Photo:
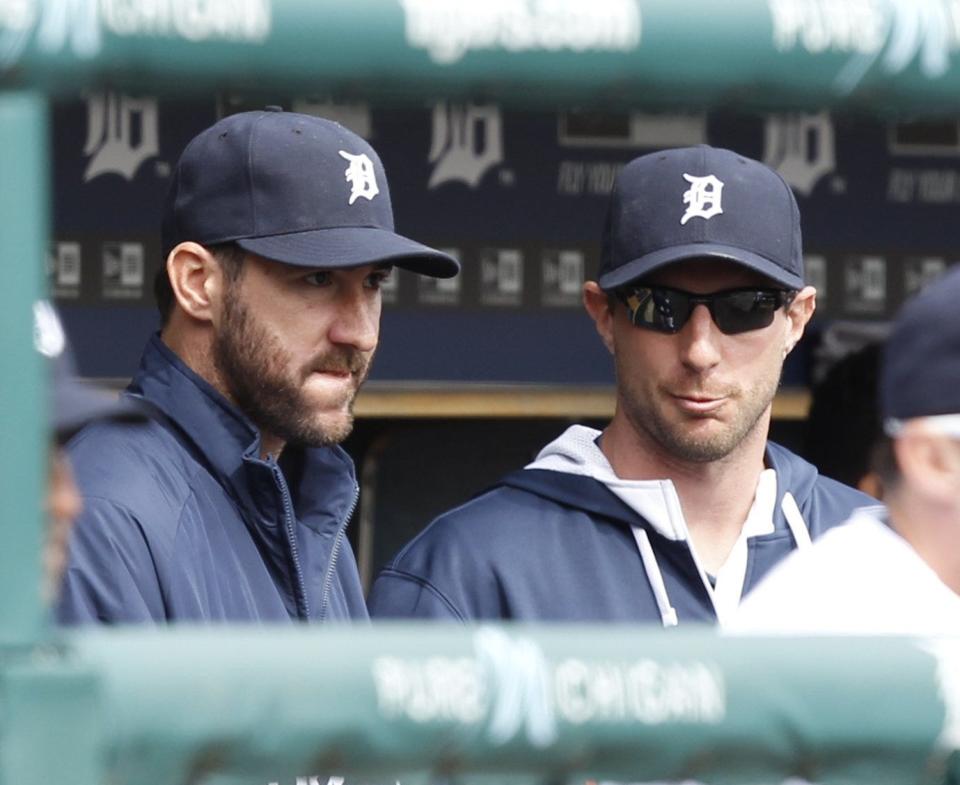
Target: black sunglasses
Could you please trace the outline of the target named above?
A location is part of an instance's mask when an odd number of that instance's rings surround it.
[[[721,333],[732,335],[768,327],[773,321],[776,311],[793,301],[797,291],[771,288],[736,288],[708,294],[697,294],[662,286],[628,286],[616,290],[616,295],[626,306],[630,320],[633,325],[665,333],[676,333],[681,330],[698,304],[705,304]]]

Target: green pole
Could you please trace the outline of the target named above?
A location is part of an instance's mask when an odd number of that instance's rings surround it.
[[[24,650],[17,656],[7,656],[0,670],[0,785],[52,784],[77,785],[104,785],[103,756],[104,741],[102,735],[100,684],[95,674],[86,666],[75,661],[63,652],[50,648],[38,648],[31,651]]]
[[[33,304],[43,293],[43,264],[48,229],[47,100],[37,92],[0,92],[0,263],[4,271],[4,284],[0,289],[0,478],[2,545],[0,549],[0,645],[16,645],[34,642],[38,637],[43,616],[40,597],[40,557],[42,530],[41,502],[49,441],[45,434],[45,403],[44,366],[33,344]]]

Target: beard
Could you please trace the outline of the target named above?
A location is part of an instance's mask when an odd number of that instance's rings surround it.
[[[760,379],[751,387],[723,391],[729,398],[727,407],[734,406],[737,410],[723,421],[712,417],[694,418],[664,411],[667,404],[650,389],[642,392],[627,387],[619,397],[628,421],[638,433],[645,433],[668,454],[677,459],[691,463],[708,463],[725,459],[758,428],[774,398],[780,382],[779,372]]]
[[[249,307],[237,297],[235,286],[229,286],[225,294],[222,327],[215,337],[213,348],[214,364],[229,395],[239,408],[263,432],[278,437],[286,443],[314,447],[330,446],[341,442],[352,432],[354,399],[368,373],[372,356],[348,347],[334,347],[301,368],[295,368],[291,355],[276,336],[272,335],[258,322]],[[349,371],[354,380],[353,386],[341,394],[332,394],[319,406],[304,393],[304,385],[310,374],[318,370]]]

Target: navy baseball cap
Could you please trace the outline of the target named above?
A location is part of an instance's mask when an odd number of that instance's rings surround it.
[[[186,147],[177,164],[164,207],[162,230],[162,250],[164,258],[179,242],[192,241],[208,246],[229,242],[270,260],[301,266],[347,268],[382,262],[434,277],[453,277],[460,269],[454,258],[395,233],[387,179],[379,156],[367,142],[336,122],[312,116],[271,110],[247,112],[227,116],[199,134]]]
[[[627,164],[618,176],[610,199],[602,246],[599,286],[608,291],[638,279],[667,264],[695,258],[713,258],[732,261],[749,268],[792,290],[804,287],[804,277],[799,210],[792,191],[779,174],[760,163],[731,151],[703,145],[695,147],[672,149],[641,156]]]
[[[913,418],[960,414],[960,265],[956,265],[929,284],[918,294],[904,304],[896,318],[890,335],[884,348],[879,390],[881,411],[888,434],[895,435],[897,421]]]
[[[130,421],[139,421],[146,418],[146,412],[134,400],[120,397],[86,383],[77,378],[72,352],[55,309],[47,300],[34,302],[34,348],[49,361],[51,376],[49,408],[54,431],[58,441],[64,442],[89,422],[100,419],[116,419]]]

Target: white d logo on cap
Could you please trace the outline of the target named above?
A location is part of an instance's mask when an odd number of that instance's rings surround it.
[[[345,172],[345,179],[350,183],[352,188],[348,203],[351,205],[361,196],[371,201],[380,191],[376,182],[374,166],[369,157],[365,154],[354,155],[341,150],[338,154],[350,163]]]
[[[683,202],[688,205],[686,211],[680,220],[682,226],[692,217],[700,217],[707,219],[723,212],[721,201],[723,182],[713,175],[702,177],[694,176],[684,173],[682,177],[692,185],[683,195]]]

